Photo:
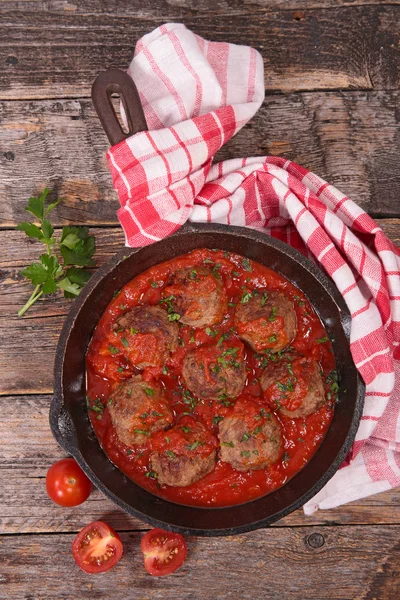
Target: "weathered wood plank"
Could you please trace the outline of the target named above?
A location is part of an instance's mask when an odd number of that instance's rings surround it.
[[[202,11],[213,15],[226,14],[235,11],[256,11],[261,8],[267,11],[282,10],[296,11],[307,9],[330,8],[379,5],[379,6],[400,4],[400,0],[243,0],[191,0],[183,2],[179,0],[155,0],[147,4],[139,0],[82,0],[77,4],[64,0],[2,0],[2,12],[26,12],[30,11],[59,13],[72,12],[79,14],[94,13],[94,14],[117,13],[121,16],[130,15],[134,12],[139,17],[147,16],[163,18],[167,15],[175,16],[176,11]]]
[[[335,185],[368,211],[383,216],[400,215],[400,173],[397,167],[400,150],[399,121],[400,91],[387,92],[356,92],[308,93],[268,96],[263,106],[252,121],[221,149],[216,159],[271,154],[282,155],[303,165]],[[1,139],[0,164],[0,227],[11,227],[27,217],[23,209],[28,197],[49,185],[65,200],[53,214],[57,223],[115,224],[118,203],[106,162],[107,140],[89,100],[77,100],[9,102],[0,103],[0,135]]]
[[[22,232],[6,231],[0,235],[0,293],[2,300],[0,307],[0,394],[33,393],[51,393],[53,382],[53,364],[55,351],[64,318],[71,304],[60,295],[38,301],[23,318],[18,318],[16,314],[19,308],[25,304],[31,292],[30,284],[19,275],[19,271],[33,260],[37,259],[41,252],[41,245],[26,238]],[[93,229],[97,241],[96,266],[100,266],[119,249],[123,246],[123,237],[121,228]],[[400,220],[387,219],[379,222],[389,237],[398,244],[400,236]]]
[[[71,553],[72,535],[52,536],[47,535],[4,537],[0,549],[3,564],[1,578],[3,598],[46,600],[101,598],[150,600],[172,598],[178,600],[235,599],[252,600],[257,597],[273,600],[327,599],[332,600],[364,599],[394,600],[400,593],[400,550],[399,539],[400,526],[327,528],[322,531],[317,527],[304,530],[286,528],[265,530],[230,538],[188,538],[188,558],[179,571],[167,578],[152,578],[144,571],[140,546],[140,533],[121,533],[125,554],[114,570],[99,576],[86,575],[75,565]]]
[[[94,490],[88,500],[83,505],[68,509],[57,506],[47,497],[45,486],[45,478],[48,468],[57,460],[66,455],[53,439],[48,422],[48,414],[51,396],[45,395],[0,397],[0,466],[2,477],[2,484],[0,488],[0,534],[68,532],[78,531],[85,523],[104,518],[116,529],[128,531],[141,530],[149,527],[146,523],[128,515],[103,496],[98,490]],[[400,490],[395,490],[327,511],[321,511],[307,518],[300,509],[273,525],[278,527],[293,526],[371,524],[400,524]]]
[[[113,66],[126,67],[131,59],[136,40],[163,22],[170,20],[181,21],[198,34],[213,40],[253,45],[262,53],[265,63],[265,84],[268,91],[285,91],[323,89],[374,88],[397,89],[399,84],[398,44],[400,33],[400,11],[397,6],[355,6],[320,9],[274,11],[266,8],[266,1],[260,7],[251,3],[242,5],[239,1],[210,6],[210,2],[191,3],[189,7],[181,2],[149,4],[147,10],[132,11],[120,14],[120,2],[113,1],[115,10],[103,3],[93,12],[78,12],[73,3],[59,4],[63,11],[35,10],[33,3],[27,11],[3,12],[0,27],[5,67],[0,75],[0,98],[12,99],[29,98],[58,98],[88,96],[92,82],[100,70]],[[40,61],[38,65],[38,51],[40,47]]]

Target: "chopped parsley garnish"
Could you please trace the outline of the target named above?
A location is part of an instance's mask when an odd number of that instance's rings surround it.
[[[167,456],[172,459],[174,459],[176,456],[177,455],[173,452],[169,450],[167,450],[163,453]]]
[[[262,431],[262,426],[258,426],[254,429],[253,434],[254,435],[256,435]]]
[[[152,478],[156,479],[157,477],[157,473],[153,471],[147,471],[145,474],[146,477],[148,478]]]
[[[236,303],[232,302],[229,302],[228,305],[230,307],[236,307]]]
[[[221,445],[224,446],[230,447],[233,448],[234,446],[234,445],[233,441],[229,441],[231,442],[222,442]]]
[[[294,374],[293,370],[292,365],[291,363],[288,363],[287,366],[288,371],[291,376],[295,377]]]
[[[221,346],[224,340],[226,339],[227,335],[228,334],[223,334],[219,339],[217,343],[217,347]]]
[[[301,298],[299,295],[295,295],[294,298],[297,303],[299,307],[301,307],[305,305],[305,303]]]
[[[127,449],[126,451],[126,455],[128,455],[128,456],[134,453],[133,452],[131,449]]]
[[[167,308],[171,308],[171,310],[173,310],[172,305],[172,300],[176,299],[174,295],[171,295],[167,297],[160,300],[159,303],[164,303],[169,307]]]
[[[180,320],[181,316],[180,314],[173,312],[168,314],[168,320],[171,321],[176,321]]]
[[[193,442],[193,443],[186,446],[188,449],[192,451],[196,449],[200,443],[199,441],[197,441]]]
[[[186,389],[182,391],[182,397],[185,404],[189,405],[192,411],[193,411],[197,404],[197,402],[196,398],[192,395],[190,391]]]
[[[217,416],[219,415],[212,417],[212,424],[215,425],[219,423],[224,417],[222,416]]]
[[[170,438],[168,436],[164,436],[166,437],[164,438],[166,443],[169,444],[170,442]]]
[[[169,321],[176,321],[180,319],[180,314],[175,312],[173,307],[172,302],[175,298],[174,294],[167,297],[168,298],[161,299],[159,303],[165,303],[167,307],[168,317]]]
[[[218,331],[217,330],[213,330],[209,327],[208,326],[205,330],[205,332],[208,336],[212,337],[216,337],[218,335]]]
[[[270,335],[268,339],[270,343],[274,343],[276,342],[278,338],[277,334]]]
[[[229,399],[222,398],[222,400],[219,396],[219,403],[226,407],[229,407],[234,405],[234,404],[233,400]]]
[[[158,417],[162,417],[163,415],[163,414],[153,410],[151,414],[153,415],[151,416]]]
[[[122,344],[126,347],[130,346],[129,345],[129,343],[127,339],[125,338],[127,337],[123,337],[121,340]]]
[[[264,306],[266,303],[268,299],[268,293],[266,292],[262,295],[261,300],[261,306]]]
[[[148,436],[149,434],[150,433],[146,430],[140,429],[134,429],[134,433],[138,434],[139,435],[144,435]]]
[[[240,300],[240,303],[243,304],[247,303],[252,297],[252,293],[249,291],[245,290]]]
[[[291,391],[295,390],[294,389],[293,385],[290,379],[288,379],[287,383],[283,383],[279,381],[275,382],[277,383],[275,384],[279,391],[284,392]]]
[[[242,437],[240,441],[243,442],[243,441],[247,441],[251,438],[251,434],[247,432],[245,432]]]
[[[109,345],[109,350],[111,354],[115,355],[119,353],[119,349],[112,345]]]
[[[235,277],[240,277],[240,273],[236,271],[232,271],[232,275]]]
[[[248,451],[242,451],[241,454],[242,457],[249,458],[250,456],[250,452]]]
[[[252,270],[251,263],[249,259],[247,258],[243,258],[242,263],[242,265],[243,269],[249,272],[253,271]]]
[[[218,271],[221,267],[221,264],[216,264],[213,269],[212,271],[214,276],[218,279],[221,279],[221,277]]]
[[[277,312],[276,306],[275,308],[274,305],[271,309],[271,313],[268,320],[271,322],[275,321],[276,316]]]
[[[158,283],[154,281],[150,281],[150,284],[152,288],[158,288]]]
[[[144,387],[143,390],[145,391],[146,395],[150,396],[154,396],[155,392],[153,388],[148,387]]]
[[[130,327],[130,332],[133,336],[134,335],[138,333],[138,330],[133,327]]]
[[[104,408],[104,406],[100,398],[96,398],[91,406],[89,404],[88,408],[94,412],[97,413],[97,419],[101,419],[103,414]]]
[[[189,427],[187,426],[183,426],[179,428],[185,433],[189,433],[193,430]]]
[[[321,344],[329,341],[329,338],[327,337],[321,337],[323,338],[317,338],[316,341],[318,344]]]
[[[339,390],[338,377],[336,370],[332,370],[329,374],[326,379],[326,383],[329,387],[331,393],[335,395],[336,395]],[[329,396],[328,399],[330,399]]]
[[[289,454],[285,451],[282,457],[282,461],[287,462],[291,459],[290,458]]]

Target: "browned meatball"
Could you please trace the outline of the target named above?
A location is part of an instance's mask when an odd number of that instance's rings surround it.
[[[187,354],[184,359],[182,372],[186,385],[192,393],[201,398],[217,399],[223,394],[232,398],[238,396],[243,390],[247,378],[244,354],[244,345],[237,340],[234,345],[229,346],[225,343],[219,346],[203,346]]]
[[[296,335],[297,330],[295,309],[293,304],[283,293],[275,291],[258,291],[258,293],[245,293],[236,308],[234,323],[242,340],[246,341],[256,352],[268,349],[272,352],[277,352],[289,345]]]
[[[197,328],[213,325],[221,320],[227,309],[227,297],[221,280],[216,278],[210,270],[200,265],[190,269],[184,269],[177,271],[173,276],[171,283],[165,288],[164,293],[165,301],[169,301],[173,312],[179,316],[181,322],[186,325]]]
[[[118,438],[121,442],[129,446],[139,445],[145,443],[150,434],[163,429],[173,422],[173,414],[164,397],[161,389],[142,380],[141,376],[136,376],[117,385],[108,400],[109,413]]]
[[[325,402],[325,393],[321,371],[318,363],[313,360],[301,357],[291,362],[284,361],[277,363],[268,364],[260,379],[261,386],[264,392],[264,397],[273,408],[278,410],[284,415],[294,418],[307,416],[317,411]]]
[[[109,336],[112,344],[116,345],[118,341],[122,342],[118,347],[120,352],[135,366],[139,369],[143,369],[147,367],[162,367],[170,352],[176,350],[178,339],[178,327],[177,323],[169,320],[166,312],[163,308],[156,306],[137,306],[124,314],[116,321],[113,330],[117,337]]]
[[[261,408],[250,401],[244,401],[237,404],[230,415],[220,420],[218,435],[220,442],[220,455],[221,461],[230,463],[234,469],[241,471],[256,470],[270,466],[278,460],[282,452],[282,436],[279,422],[273,414],[268,410]]]
[[[185,416],[172,428],[166,432],[155,434],[150,441],[152,452],[149,458],[149,468],[156,474],[159,484],[175,487],[182,487],[187,486],[201,479],[213,470],[216,460],[217,439],[201,423],[196,421],[191,416]]]

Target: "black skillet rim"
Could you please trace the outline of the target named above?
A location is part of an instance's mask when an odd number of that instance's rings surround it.
[[[50,411],[50,426],[55,439],[68,453],[72,455],[97,488],[128,513],[154,526],[190,535],[209,536],[223,536],[243,533],[265,527],[278,520],[302,506],[320,490],[336,472],[345,458],[354,440],[363,410],[365,386],[353,363],[354,370],[357,375],[357,389],[352,420],[345,441],[328,468],[312,487],[289,505],[269,516],[247,524],[233,526],[229,528],[215,529],[188,527],[173,524],[151,517],[128,504],[112,492],[91,469],[82,456],[74,439],[74,426],[64,405],[63,380],[64,357],[71,331],[82,306],[100,281],[129,256],[138,252],[142,248],[122,248],[118,253],[98,269],[73,304],[63,326],[57,347],[54,371],[55,386]],[[212,224],[186,224],[172,236],[176,237],[191,233],[236,233],[257,242],[267,243],[307,269],[332,298],[341,312],[341,323],[344,334],[349,342],[351,318],[343,299],[331,279],[312,262],[287,244],[258,231],[243,227],[230,227],[228,232],[226,225]],[[233,507],[192,507],[201,511],[222,511]],[[168,505],[181,506],[157,497],[160,502]],[[249,506],[258,499],[237,506]],[[105,454],[99,444],[98,449]],[[121,477],[127,477],[121,472]],[[318,449],[313,457],[318,454]]]

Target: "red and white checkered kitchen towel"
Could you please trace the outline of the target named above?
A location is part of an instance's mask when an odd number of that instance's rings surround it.
[[[320,508],[329,508],[400,485],[400,253],[379,227],[361,208],[324,180],[291,161],[278,157],[256,157],[231,160],[212,165],[213,156],[256,112],[264,99],[264,78],[262,57],[253,48],[206,41],[179,24],[165,24],[144,37],[138,43],[129,71],[138,88],[150,131],[137,134],[111,148],[107,155],[113,179],[121,204],[118,215],[126,237],[126,245],[135,247],[152,243],[172,233],[188,220],[195,222],[215,222],[252,227],[284,240],[301,251],[311,253],[330,275],[342,294],[352,314],[351,351],[356,365],[366,384],[366,398],[364,411],[354,445],[345,464],[319,493],[304,508],[308,515]]]

